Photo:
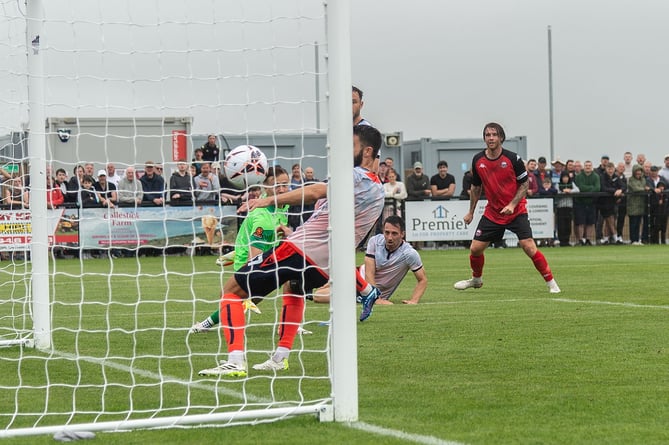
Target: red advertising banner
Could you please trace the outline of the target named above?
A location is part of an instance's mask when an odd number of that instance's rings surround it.
[[[187,161],[187,138],[185,130],[172,130],[172,160],[176,162],[177,161],[183,160]]]

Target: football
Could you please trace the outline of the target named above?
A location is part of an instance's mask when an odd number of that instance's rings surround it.
[[[226,157],[223,167],[225,175],[233,185],[240,190],[244,190],[248,187],[261,184],[265,179],[268,168],[268,162],[264,153],[257,147],[250,145],[241,145],[233,149]]]

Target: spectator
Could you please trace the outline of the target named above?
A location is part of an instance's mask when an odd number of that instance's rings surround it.
[[[129,206],[136,206],[141,204],[143,199],[143,189],[140,181],[136,179],[135,171],[134,167],[130,166],[125,169],[125,176],[119,181],[118,190],[118,196],[119,204]]]
[[[388,169],[394,169],[396,173],[396,180],[399,182],[401,182],[401,177],[398,172],[397,169],[395,169],[394,165],[394,159],[391,157],[386,157],[384,161],[385,162]]]
[[[59,187],[61,190],[64,199],[67,192],[67,175],[66,171],[62,168],[60,168],[56,170],[56,175],[54,183],[54,185]]]
[[[534,159],[529,159],[527,162],[526,167],[528,174],[528,185],[527,196],[533,196],[537,194],[539,189],[539,186],[535,172],[537,168],[537,161]],[[464,199],[469,199],[469,196],[468,196]],[[463,183],[463,191],[464,189],[464,181]],[[463,198],[461,195],[461,200]]]
[[[84,171],[84,167],[80,165],[75,165],[73,172],[73,177],[71,177],[66,186],[67,190],[65,197],[65,202],[77,203],[79,196],[79,191],[81,187],[81,181],[85,173]]]
[[[413,166],[414,172],[407,177],[406,186],[408,196],[407,200],[422,200],[431,196],[431,191],[430,182],[427,176],[423,174],[423,166],[421,162],[415,162]]]
[[[2,204],[12,210],[21,209],[29,209],[29,193],[26,187],[24,186],[22,178],[19,174],[12,174],[12,177],[4,182],[2,187],[3,191],[3,200]]]
[[[107,177],[107,182],[111,183],[112,184],[116,187],[118,187],[118,184],[121,178],[117,173],[115,168],[115,164],[111,163],[107,163],[106,167]]]
[[[463,175],[462,182],[462,190],[460,196],[460,200],[470,200],[472,174],[471,170],[467,170]],[[535,179],[535,185],[536,183],[536,176],[532,173]]]
[[[304,171],[304,179],[305,183],[310,184],[310,183],[321,182],[320,180],[315,177],[315,175],[313,167],[306,167]]]
[[[570,239],[572,230],[573,208],[573,199],[571,195],[579,192],[579,188],[575,185],[568,171],[563,171],[561,175],[560,182],[558,186],[558,195],[555,199],[558,239],[560,247],[566,247],[570,246]]]
[[[379,163],[378,171],[377,174],[381,182],[382,183],[386,183],[388,179],[387,176],[388,167],[384,160],[383,161]]]
[[[301,187],[304,183],[304,179],[302,173],[300,164],[297,163],[292,166],[291,172],[292,174],[290,181],[290,191]]]
[[[666,154],[664,158],[664,165],[659,172],[659,174],[662,178],[662,183],[663,181],[665,185],[669,184],[669,154]]]
[[[164,205],[165,197],[165,182],[163,178],[155,172],[155,164],[151,161],[145,161],[144,175],[139,179],[143,190],[143,202],[159,206]]]
[[[636,160],[637,164],[643,167],[646,161],[646,157],[645,154],[641,153],[638,153],[637,156]]]
[[[95,181],[92,176],[84,174],[81,184],[82,186],[79,193],[79,205],[84,208],[91,207],[100,207],[100,201],[97,192],[95,191],[94,184]]]
[[[216,143],[216,135],[212,134],[208,134],[208,141],[201,147],[202,153],[202,159],[205,161],[212,162],[219,161],[219,151],[220,153],[219,147]]]
[[[574,199],[574,217],[576,237],[580,239],[580,245],[592,245],[590,238],[590,232],[595,226],[597,215],[596,198],[592,197],[579,197]],[[581,193],[590,193],[599,192],[601,187],[600,178],[594,171],[591,161],[585,161],[583,171],[577,175],[574,181]]]
[[[667,194],[665,194],[665,182],[659,181],[650,198],[650,235],[649,239],[651,244],[666,244],[666,238],[667,216],[669,213],[669,200]]]
[[[192,161],[192,165],[194,165],[196,169],[195,175],[192,175],[194,179],[194,177],[200,174],[202,165],[205,161],[203,157],[204,155],[202,148],[197,148],[194,152],[194,157]]]
[[[98,181],[94,185],[95,190],[97,191],[100,203],[103,207],[114,208],[118,202],[117,186],[110,182],[109,181],[107,175],[107,171],[103,169],[98,171]]]
[[[626,210],[626,201],[627,199],[625,193],[627,189],[627,176],[625,173],[625,166],[624,162],[619,162],[616,167],[616,171],[623,193],[616,201],[616,230],[619,236],[619,243],[617,240],[617,244],[623,244],[624,242],[622,237],[624,229],[627,211]],[[631,158],[631,152],[630,154],[630,160]]]
[[[194,178],[194,193],[197,201],[218,201],[220,190],[220,184],[217,176],[211,172],[211,165],[208,161],[201,164],[201,171],[199,175]]]
[[[554,187],[557,188],[559,184],[560,180],[561,173],[565,170],[565,164],[558,158],[553,161],[550,176]]]
[[[401,216],[401,211],[403,202],[407,197],[407,192],[404,184],[396,180],[397,175],[394,169],[390,169],[388,173],[388,182],[384,184],[386,203],[384,207],[383,220],[385,221],[386,218],[391,215]],[[394,200],[392,204],[387,204],[387,199],[392,199]]]
[[[647,213],[646,193],[651,189],[643,175],[643,167],[637,164],[633,168],[633,175],[627,180],[627,211],[629,222],[630,240],[632,245],[644,245],[640,238],[640,227],[643,216]]]
[[[602,155],[600,160],[600,164],[595,170],[596,173],[601,176],[605,174],[606,170],[606,166],[608,165],[610,159],[608,155]]]
[[[579,174],[583,171],[583,165],[580,160],[575,160],[574,163],[574,178],[575,180],[575,176]]]
[[[63,204],[64,200],[64,195],[60,186],[53,177],[47,175],[46,179],[47,197],[47,209],[54,209]]]
[[[569,174],[572,182],[575,176],[575,169],[574,164],[575,164],[574,160],[569,159],[569,160],[566,161],[565,169]]]
[[[193,180],[188,171],[188,165],[183,159],[177,163],[177,170],[171,175],[169,184],[170,194],[170,204],[177,204],[192,203],[193,199]]]
[[[444,160],[440,160],[437,165],[438,173],[430,178],[430,184],[432,199],[449,199],[454,195],[456,184],[454,176],[448,173],[448,163]]]
[[[604,244],[613,243],[622,244],[622,238],[618,234],[615,222],[615,207],[618,200],[622,197],[623,193],[622,183],[615,173],[615,168],[612,162],[607,162],[604,173],[600,178],[600,191],[607,194],[607,196],[603,196],[598,199],[598,209],[602,219],[602,237],[599,244]]]
[[[85,163],[84,166],[84,175],[87,175],[91,177],[92,178],[94,178],[95,174],[95,167],[93,163]]]
[[[632,176],[633,162],[633,156],[631,152],[627,150],[624,154],[623,162],[624,168],[624,173],[626,178],[628,178]],[[620,171],[618,170],[617,172],[620,177]]]
[[[552,196],[557,194],[557,190],[553,185],[552,181],[550,177],[546,176],[543,180],[542,182],[542,186],[539,188],[538,195],[543,196]]]
[[[546,158],[542,156],[538,158],[538,163],[537,170],[535,173],[536,176],[538,181],[538,184],[542,184],[543,178],[548,174],[547,163]]]

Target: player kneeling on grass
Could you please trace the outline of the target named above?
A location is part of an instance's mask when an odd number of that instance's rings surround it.
[[[379,288],[381,295],[376,304],[393,304],[390,299],[408,272],[412,271],[417,281],[410,299],[401,300],[403,304],[418,304],[426,290],[428,281],[419,253],[408,243],[404,241],[405,233],[405,224],[402,218],[392,215],[385,219],[383,226],[383,233],[375,235],[368,240],[364,263],[360,268],[360,273],[370,283]],[[330,293],[329,284],[319,289],[315,290],[313,294],[306,297],[318,303],[330,303]]]
[[[281,321],[277,348],[270,359],[253,367],[257,370],[276,371],[288,369],[288,359],[303,316],[305,303],[304,290],[320,287],[328,283],[329,249],[328,229],[330,225],[326,183],[316,183],[283,194],[247,202],[249,212],[258,207],[308,204],[315,203],[315,210],[311,217],[276,247],[252,259],[235,274],[225,282],[220,305],[222,324],[229,358],[220,362],[218,367],[201,370],[199,375],[212,375],[242,377],[247,375],[245,344],[245,320],[242,302],[251,296],[263,296],[283,285],[283,295]],[[381,135],[378,130],[370,126],[358,126],[353,128],[354,182],[354,203],[355,243],[351,248],[356,246],[375,224],[384,204],[384,191],[378,176],[371,171],[381,144]],[[366,320],[371,314],[373,306],[381,292],[358,276],[357,289],[361,294],[363,309],[360,315],[360,321]],[[291,286],[291,282],[301,282],[301,294]]]
[[[484,126],[483,136],[487,148],[474,156],[472,163],[472,176],[469,212],[462,218],[466,224],[470,224],[483,188],[488,201],[470,247],[470,265],[473,273],[470,279],[459,281],[454,284],[455,289],[461,290],[483,287],[482,277],[484,262],[484,252],[491,242],[502,239],[505,230],[509,230],[517,235],[519,244],[544,279],[551,293],[559,293],[560,289],[554,279],[550,268],[544,256],[537,248],[533,238],[526,207],[526,195],[528,188],[528,173],[520,156],[502,147],[505,137],[504,129],[498,123],[490,123]]]

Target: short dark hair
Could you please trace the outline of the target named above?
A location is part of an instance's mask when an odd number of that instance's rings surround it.
[[[352,92],[356,93],[360,96],[359,97],[361,101],[363,97],[363,91],[356,87],[357,86],[352,86]]]
[[[263,181],[263,184],[267,182],[269,178],[278,176],[284,174],[288,176],[290,176],[286,170],[279,165],[275,165],[277,166],[271,166],[269,167],[267,172],[265,181]]]
[[[495,129],[502,142],[504,142],[506,137],[505,138],[505,133],[503,127],[499,124],[494,122],[490,122],[484,126],[483,133],[483,137],[485,141],[485,132],[488,128],[493,129]]]
[[[358,125],[353,127],[353,134],[358,136],[360,141],[363,146],[371,146],[373,149],[373,157],[376,158],[379,152],[381,145],[382,141],[382,137],[380,132],[375,128],[369,125]]]
[[[384,221],[384,227],[386,223],[387,224],[390,224],[394,226],[400,228],[401,232],[405,232],[405,224],[404,220],[400,217],[396,215],[389,215]]]
[[[447,161],[443,160],[440,160],[437,165],[437,169],[438,168],[442,166],[444,166],[448,168],[448,164]]]
[[[64,173],[63,174],[67,175],[67,173],[64,168],[59,168],[56,170],[56,174],[60,173]]]

